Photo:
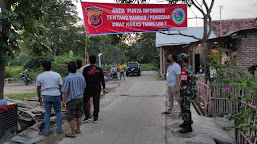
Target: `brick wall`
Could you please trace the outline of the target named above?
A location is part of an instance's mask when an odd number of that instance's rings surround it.
[[[257,36],[255,37],[249,37],[241,38],[237,43],[238,48],[237,53],[238,66],[245,70],[247,70],[247,69],[255,64],[257,60]]]

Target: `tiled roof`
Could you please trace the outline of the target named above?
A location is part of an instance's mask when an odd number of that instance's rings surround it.
[[[253,27],[257,27],[257,18],[249,18],[245,19],[237,19],[225,20],[221,20],[222,30],[222,35],[225,35],[230,32],[235,31],[242,29],[253,28]],[[212,21],[212,30],[215,34],[217,36],[221,35],[220,34],[220,20],[216,20]]]

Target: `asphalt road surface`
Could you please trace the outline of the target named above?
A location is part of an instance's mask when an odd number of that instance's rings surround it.
[[[77,137],[73,139],[69,138],[65,138],[59,143],[62,144],[127,144],[165,144],[165,117],[161,116],[161,112],[165,109],[165,94],[166,90],[165,81],[160,81],[156,80],[156,72],[142,72],[142,76],[134,76],[126,77],[126,81],[133,82],[132,86],[124,93],[117,99],[100,112],[98,123],[89,122],[82,125],[81,129],[82,133],[77,135]]]

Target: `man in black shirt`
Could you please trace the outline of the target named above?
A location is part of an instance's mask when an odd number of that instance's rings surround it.
[[[102,84],[103,88],[103,92],[104,96],[106,92],[105,89],[105,83],[104,79],[103,70],[99,67],[95,65],[96,61],[96,56],[93,55],[89,57],[90,66],[84,68],[83,72],[83,76],[85,77],[86,84],[86,88],[84,94],[83,105],[85,117],[84,122],[87,122],[92,119],[91,118],[88,105],[88,101],[90,100],[90,97],[93,97],[94,113],[93,112],[94,122],[97,122],[98,118],[99,108],[100,103],[101,85]]]

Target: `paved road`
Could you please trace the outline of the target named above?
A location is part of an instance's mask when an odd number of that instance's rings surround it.
[[[82,126],[82,133],[74,139],[65,138],[59,144],[82,144],[86,143],[91,144],[165,144],[165,118],[159,114],[165,109],[164,102],[165,104],[165,81],[156,81],[154,72],[143,72],[140,77],[127,77],[126,81],[133,81],[131,88],[108,106],[103,110],[102,110],[100,114],[98,123],[87,123]]]

